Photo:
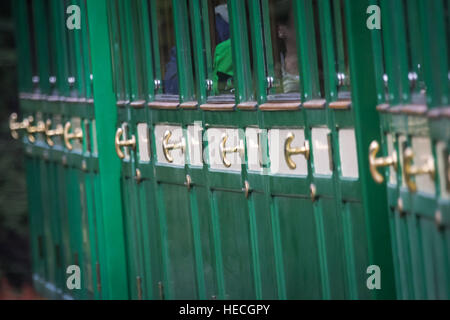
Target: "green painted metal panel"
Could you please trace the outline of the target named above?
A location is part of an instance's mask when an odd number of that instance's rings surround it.
[[[104,254],[105,273],[102,277],[102,281],[107,283],[107,292],[102,291],[102,297],[108,299],[123,299],[128,297],[126,275],[124,239],[119,178],[120,178],[120,162],[116,157],[112,138],[114,134],[117,114],[108,111],[114,104],[114,96],[111,67],[112,61],[109,46],[109,38],[107,8],[106,1],[87,1],[87,8],[89,27],[90,48],[93,77],[93,95],[95,102],[95,112],[101,194],[101,203],[102,209],[101,213],[103,241],[102,249]]]
[[[390,238],[388,226],[388,217],[384,205],[386,201],[384,188],[377,186],[369,175],[368,160],[368,146],[373,139],[378,137],[379,124],[376,120],[376,100],[374,70],[363,67],[369,65],[373,62],[370,31],[366,26],[366,16],[357,13],[367,10],[368,3],[362,2],[345,1],[347,24],[349,32],[348,42],[349,46],[350,77],[352,81],[352,101],[355,108],[355,125],[357,137],[358,164],[360,174],[366,228],[368,240],[369,263],[377,265],[383,270],[383,275],[388,279],[384,281],[386,285],[372,294],[376,297],[391,299],[395,297],[392,260]]]

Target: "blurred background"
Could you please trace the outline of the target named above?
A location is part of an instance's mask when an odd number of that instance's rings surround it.
[[[10,113],[18,111],[17,72],[17,62],[14,44],[14,24],[12,19],[11,4],[13,0],[1,0],[0,5],[0,299],[32,299],[37,298],[32,288],[31,281],[31,259],[29,249],[27,200],[26,185],[24,171],[24,164],[22,152],[22,144],[12,139],[9,130],[8,121]]]

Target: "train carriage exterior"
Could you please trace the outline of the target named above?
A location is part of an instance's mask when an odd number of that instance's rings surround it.
[[[15,0],[14,5],[19,72],[20,114],[10,115],[11,136],[24,145],[29,204],[34,286],[44,297],[62,299],[450,299],[450,0]],[[73,290],[67,286],[67,268],[73,264],[81,268],[81,290]],[[381,275],[381,285],[369,278],[374,273]]]

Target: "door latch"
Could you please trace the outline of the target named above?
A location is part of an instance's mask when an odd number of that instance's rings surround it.
[[[239,153],[241,157],[243,157],[245,150],[244,145],[242,140],[240,140],[239,145],[234,147],[226,148],[226,143],[228,139],[228,135],[227,134],[223,134],[221,143],[220,144],[219,148],[222,161],[225,167],[229,168],[232,164],[226,157],[228,153]]]
[[[62,125],[60,124],[57,125],[55,129],[50,129],[51,127],[52,121],[49,119],[47,119],[45,126],[45,130],[46,140],[47,144],[51,147],[53,147],[55,143],[54,142],[52,139],[54,137],[59,136],[63,136],[64,134],[64,129]]]
[[[121,149],[123,147],[130,147],[134,150],[136,147],[136,139],[134,135],[128,140],[121,140],[122,134],[123,136],[124,131],[122,128],[118,128],[116,132],[115,139],[115,146],[116,152],[117,154],[120,159],[124,159],[125,155]]]
[[[414,176],[421,175],[429,175],[432,180],[435,181],[435,170],[434,161],[432,157],[428,156],[424,164],[420,166],[413,165],[414,151],[409,147],[404,150],[404,167],[405,181],[408,187],[411,192],[417,192],[417,187],[416,182],[412,179]]]
[[[164,133],[164,137],[162,145],[163,149],[163,152],[166,159],[171,164],[174,160],[171,154],[170,155],[170,151],[180,149],[183,154],[185,153],[186,145],[184,138],[182,137],[180,141],[176,143],[170,143],[169,141],[172,135],[172,131],[168,130]]]
[[[285,160],[287,164],[290,169],[295,170],[297,166],[295,162],[291,159],[291,156],[300,154],[304,156],[308,161],[310,157],[310,148],[309,143],[306,139],[304,142],[304,146],[300,148],[292,148],[291,145],[295,137],[295,136],[291,131],[287,136],[285,143],[284,150]]]
[[[33,117],[31,116],[28,117],[22,120],[22,122],[17,122],[18,117],[17,113],[13,113],[10,115],[9,122],[9,126],[12,138],[17,140],[19,137],[18,131],[21,130],[27,130],[27,129],[33,121]]]
[[[74,132],[70,133],[71,126],[72,126],[70,121],[69,121],[65,124],[64,129],[64,140],[66,147],[69,151],[73,149],[72,143],[71,145],[71,140],[78,140],[78,141],[82,142],[83,138],[83,132],[81,128],[76,128]]]
[[[373,178],[376,183],[380,184],[384,182],[384,177],[378,171],[378,167],[386,167],[393,166],[394,170],[397,170],[398,164],[398,160],[396,151],[393,152],[391,156],[383,157],[378,158],[376,157],[380,148],[380,144],[376,141],[372,141],[369,148],[369,167],[371,174]]]

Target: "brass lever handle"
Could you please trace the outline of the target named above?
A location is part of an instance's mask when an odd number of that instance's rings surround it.
[[[239,145],[239,146],[232,147],[230,148],[226,148],[226,143],[228,139],[228,135],[224,133],[222,137],[222,139],[221,143],[219,147],[221,158],[224,165],[224,166],[228,168],[231,167],[231,162],[225,156],[229,153],[239,153],[241,157],[244,155],[245,150],[244,145],[242,140],[240,140]]]
[[[375,182],[379,184],[383,183],[384,177],[376,170],[380,167],[384,167],[393,166],[394,169],[397,170],[398,164],[398,159],[396,151],[393,152],[391,156],[377,158],[376,156],[380,148],[380,144],[376,141],[372,141],[369,148],[369,168],[372,176]]]
[[[34,135],[37,134],[41,133],[45,133],[45,123],[42,121],[38,121],[37,125],[36,126],[28,125],[26,129],[28,134],[28,138],[31,143],[35,143],[36,139]]]
[[[296,155],[303,154],[307,161],[310,157],[310,148],[309,143],[306,139],[304,142],[304,146],[300,148],[292,148],[291,145],[292,141],[294,140],[295,136],[292,132],[288,133],[288,134],[286,139],[284,148],[285,160],[289,168],[293,170],[296,169],[296,164],[291,158],[292,155]]]
[[[19,137],[18,131],[21,130],[26,130],[29,126],[32,121],[33,123],[33,118],[34,117],[30,116],[22,120],[22,122],[17,122],[18,117],[17,113],[13,113],[10,115],[9,122],[9,126],[12,138],[17,140]]]
[[[169,163],[172,163],[174,159],[173,158],[170,153],[171,150],[175,150],[180,149],[182,153],[185,153],[186,144],[184,138],[181,138],[181,141],[177,143],[170,143],[169,141],[172,135],[171,131],[167,130],[164,135],[163,142],[162,141],[163,152],[166,159]]]
[[[66,147],[69,151],[70,150],[74,149],[70,141],[73,140],[78,140],[81,142],[83,139],[83,132],[81,128],[76,128],[74,132],[70,133],[71,126],[71,122],[69,121],[65,123],[63,135],[64,135],[64,140]]]
[[[59,136],[63,136],[64,134],[64,127],[60,124],[57,125],[55,129],[50,129],[51,127],[52,121],[49,119],[46,121],[45,128],[46,141],[49,146],[52,147],[54,146],[54,142],[52,139],[52,137]]]
[[[409,147],[404,150],[404,169],[405,181],[408,187],[411,192],[417,192],[417,186],[415,182],[412,178],[417,175],[423,175],[428,174],[434,182],[435,178],[435,168],[433,158],[429,157],[426,159],[426,163],[421,166],[417,166],[413,165],[414,151]]]
[[[134,150],[136,146],[136,140],[134,134],[131,139],[127,140],[121,140],[121,138],[124,132],[122,128],[118,128],[116,132],[115,139],[115,144],[116,152],[118,156],[120,159],[124,159],[125,155],[121,149],[123,147],[130,147]]]

